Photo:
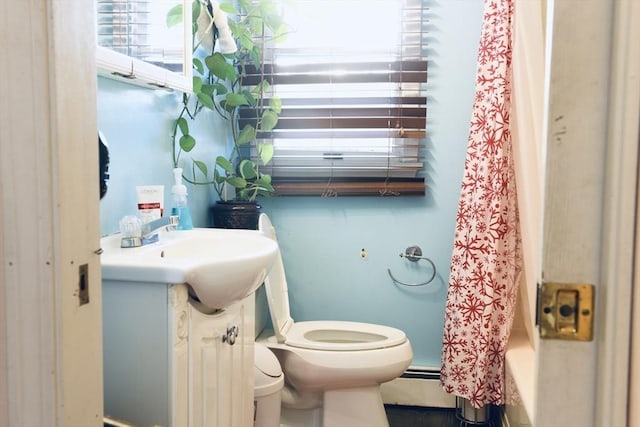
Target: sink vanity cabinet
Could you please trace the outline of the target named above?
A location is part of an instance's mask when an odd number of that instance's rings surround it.
[[[214,311],[204,309],[190,298],[187,285],[110,280],[103,280],[104,389],[105,415],[137,426],[190,427],[250,427],[253,423],[254,294],[222,310]]]
[[[254,293],[263,281],[277,254],[277,243],[254,230],[195,229],[160,233],[159,242],[132,248],[122,248],[120,233],[101,238],[101,267],[102,271],[105,415],[141,427],[251,427],[253,423],[254,345],[255,326]],[[211,310],[203,307],[225,307],[221,310]]]

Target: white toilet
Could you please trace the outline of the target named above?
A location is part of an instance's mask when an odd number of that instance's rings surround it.
[[[394,328],[367,323],[340,321],[316,321],[294,322],[290,315],[287,284],[281,254],[279,252],[265,283],[265,287],[270,314],[275,331],[264,331],[256,341],[266,344],[278,358],[284,372],[285,384],[282,395],[283,419],[289,414],[291,419],[282,424],[293,427],[299,426],[350,427],[389,427],[379,389],[380,384],[399,377],[411,363],[413,356],[412,347],[404,332]],[[275,230],[266,214],[260,214],[259,231],[277,241]]]

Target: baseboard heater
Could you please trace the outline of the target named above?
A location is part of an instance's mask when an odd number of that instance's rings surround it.
[[[440,370],[433,368],[409,368],[402,374],[400,378],[409,378],[427,380],[435,380],[440,381]]]
[[[381,385],[381,391],[383,402],[387,404],[410,406],[449,408],[456,408],[456,403],[455,396],[445,393],[440,384],[440,373],[439,369],[426,367],[410,367],[398,378]]]
[[[107,416],[105,416],[103,420],[103,426],[106,427],[137,427],[132,424]]]

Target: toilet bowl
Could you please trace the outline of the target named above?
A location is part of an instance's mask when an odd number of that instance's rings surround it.
[[[339,321],[312,321],[294,322],[290,315],[287,284],[281,255],[280,251],[265,282],[267,301],[274,330],[261,333],[256,341],[266,344],[278,359],[284,372],[285,384],[282,395],[284,418],[287,408],[294,410],[298,417],[304,418],[306,411],[309,419],[298,424],[307,426],[318,425],[329,427],[348,426],[387,427],[388,423],[380,393],[380,384],[400,376],[411,363],[413,355],[411,344],[402,330],[386,326],[359,322]],[[258,229],[268,237],[277,240],[275,230],[266,214],[260,214]],[[297,423],[284,423],[291,426]]]

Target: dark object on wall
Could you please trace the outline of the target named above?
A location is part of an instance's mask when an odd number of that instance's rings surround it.
[[[98,133],[99,157],[99,188],[100,200],[104,197],[108,189],[107,182],[109,179],[109,153],[108,146],[104,137],[99,131]]]
[[[210,211],[210,225],[214,228],[241,229],[257,230],[258,226],[258,222],[261,206],[254,202],[234,201],[217,201],[215,205],[211,206]]]

